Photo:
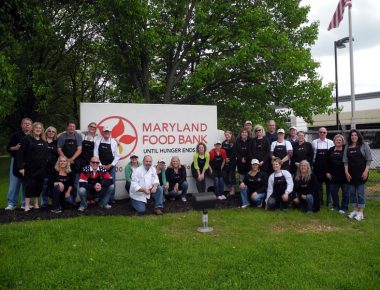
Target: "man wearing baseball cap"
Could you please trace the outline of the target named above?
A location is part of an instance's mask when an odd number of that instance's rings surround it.
[[[277,132],[277,141],[272,142],[271,146],[271,150],[272,160],[276,158],[280,158],[281,162],[281,169],[289,171],[290,169],[290,160],[292,156],[293,152],[293,148],[290,142],[285,140],[284,141],[285,134],[285,130],[283,129],[278,129]]]

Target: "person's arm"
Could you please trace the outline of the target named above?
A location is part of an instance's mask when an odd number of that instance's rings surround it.
[[[313,155],[313,163],[315,162],[317,150],[317,145],[318,139],[316,139],[312,141]]]
[[[285,141],[286,148],[287,152],[287,154],[282,160],[283,164],[284,163],[290,160],[293,154],[293,147],[289,141]]]
[[[8,151],[13,157],[19,149],[21,145],[21,142],[19,142],[17,137],[16,133],[15,133],[11,135],[10,139],[6,148],[7,152]]]
[[[100,173],[102,178],[101,181],[101,186],[103,187],[107,187],[114,183],[111,175],[110,174],[107,170],[106,168],[100,168]]]
[[[132,188],[134,192],[141,192],[146,193],[146,189],[140,186],[139,182],[139,178],[145,178],[142,176],[140,176],[139,168],[134,171],[133,170],[131,181],[131,190]]]
[[[161,169],[162,175],[162,182],[163,186],[165,186],[167,182],[166,173],[167,170],[164,168]]]
[[[275,157],[273,153],[274,153],[274,149],[277,143],[277,141],[275,141],[271,143],[270,150],[270,159],[274,159],[274,157]]]
[[[21,140],[21,144],[19,149],[17,152],[17,159],[16,157],[17,164],[17,168],[18,168],[20,173],[24,176],[25,172],[25,156],[28,152],[29,143],[29,139],[30,138],[26,137]]]
[[[276,173],[272,173],[268,179],[267,195],[266,200],[265,199],[266,203],[267,203],[270,196],[272,195],[273,191],[274,175]]]
[[[130,161],[125,167],[124,171],[125,175],[125,178],[127,182],[131,182],[132,168]]]
[[[362,174],[363,181],[364,179],[365,181],[368,177],[370,165],[373,159],[372,160],[372,156],[370,148],[368,145],[368,144],[365,143],[360,146],[362,147],[361,149],[364,153],[364,157],[366,161],[366,165],[365,169]]]
[[[75,136],[77,144],[77,148],[74,154],[70,159],[73,161],[75,161],[80,155],[82,151],[82,136],[80,134],[76,133]]]
[[[307,158],[307,161],[311,164],[309,165],[313,165],[314,151],[312,144],[308,142],[305,142],[305,147],[307,151],[306,160]]]
[[[266,173],[265,172],[261,172],[259,173],[262,180],[262,185],[255,191],[258,193],[265,193],[267,190],[268,182],[268,178]]]
[[[203,171],[203,173],[207,171],[207,169],[209,169],[210,156],[209,153],[206,152],[205,155],[205,160],[206,158],[205,165]]]
[[[102,138],[99,137],[95,138],[94,143],[94,145],[93,156],[99,157],[99,146],[101,139]]]
[[[195,168],[197,170],[198,174],[200,174],[198,161],[198,157],[199,157],[198,153],[195,153],[193,156],[194,169]]]
[[[293,184],[293,179],[291,175],[287,170],[284,170],[282,171],[285,177],[287,183],[287,187],[285,193],[290,194],[293,190],[294,182]]]
[[[120,159],[120,155],[118,147],[118,145],[115,139],[111,139],[111,144],[113,144],[113,151],[114,159],[112,163],[112,166],[116,166],[116,165]]]
[[[187,176],[186,169],[184,165],[181,165],[180,170],[179,168],[181,175],[180,173],[181,178],[179,182],[180,184],[184,182],[185,180],[186,182]]]

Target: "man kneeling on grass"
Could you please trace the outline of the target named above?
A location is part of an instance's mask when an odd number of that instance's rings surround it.
[[[132,176],[132,180],[130,190],[130,195],[132,202],[132,207],[136,210],[138,214],[144,214],[146,211],[146,204],[152,195],[155,201],[154,213],[158,215],[162,215],[163,201],[163,190],[160,185],[158,176],[156,170],[152,165],[152,158],[150,155],[146,155],[143,160],[143,164],[133,171]]]
[[[99,157],[93,156],[90,161],[90,165],[83,167],[80,174],[79,185],[79,193],[81,201],[80,206],[78,210],[82,212],[87,209],[87,200],[97,200],[98,205],[102,208],[109,209],[112,207],[108,204],[114,187],[112,178],[110,174],[107,169],[100,165]]]

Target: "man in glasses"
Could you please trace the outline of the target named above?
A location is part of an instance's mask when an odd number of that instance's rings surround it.
[[[87,203],[88,199],[93,200],[97,200],[98,205],[102,208],[109,209],[112,207],[108,204],[111,196],[111,194],[114,189],[113,181],[111,176],[107,169],[100,165],[100,161],[98,157],[95,156],[90,159],[90,165],[83,167],[80,175],[79,184],[79,195],[81,200],[80,204],[79,211],[84,212],[87,208]]]
[[[323,182],[326,186],[326,206],[330,206],[329,205],[331,201],[331,197],[330,188],[328,180],[326,176],[327,171],[328,155],[328,150],[335,145],[334,144],[333,141],[327,138],[327,130],[325,127],[319,128],[319,138],[312,141],[312,144],[314,152],[314,172],[318,180],[319,186],[319,193],[321,204],[323,204]]]

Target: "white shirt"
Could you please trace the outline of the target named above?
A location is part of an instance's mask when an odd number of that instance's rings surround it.
[[[112,164],[112,166],[116,166],[120,158],[119,149],[118,150],[118,145],[115,139],[111,138],[110,138],[107,140],[106,140],[101,136],[100,136],[95,139],[94,148],[94,156],[99,157],[99,147],[100,143],[111,144],[111,150],[114,158]]]
[[[293,184],[293,179],[290,173],[286,170],[282,170],[278,173],[273,172],[270,176],[269,175],[267,192],[266,203],[271,195],[272,195],[273,191],[274,178],[284,176],[286,180],[287,184],[286,192],[289,194],[293,191],[294,183]]]
[[[285,140],[281,141],[283,142],[275,141],[271,143],[271,147],[270,151],[273,153],[274,150],[277,145],[281,146],[285,146],[286,148],[287,153],[289,151],[293,151],[293,147],[289,141]]]
[[[335,146],[333,141],[327,138],[325,140],[321,140],[320,138],[312,141],[312,144],[314,152],[314,161],[316,156],[317,150],[318,149],[329,149],[334,146]]]
[[[141,165],[133,171],[132,176],[130,191],[130,197],[135,200],[141,201],[145,203],[146,203],[147,199],[150,199],[150,195],[147,195],[143,192],[138,191],[142,188],[144,188],[150,190],[155,185],[159,185],[159,179],[156,170],[153,166],[150,167],[148,171],[147,171],[143,165]]]

